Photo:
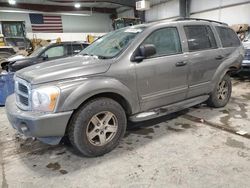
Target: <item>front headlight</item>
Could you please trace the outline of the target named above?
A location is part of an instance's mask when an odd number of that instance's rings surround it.
[[[60,90],[58,87],[52,86],[50,87],[43,87],[36,89],[32,90],[32,110],[39,111],[47,112],[51,112],[54,111],[55,108],[60,94]]]

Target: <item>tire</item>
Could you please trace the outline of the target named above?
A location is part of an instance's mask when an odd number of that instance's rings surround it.
[[[230,76],[227,73],[218,83],[215,88],[213,92],[211,93],[209,98],[207,102],[208,106],[217,108],[224,107],[228,102],[231,96],[232,89],[232,85]]]
[[[83,155],[87,157],[94,157],[103,155],[109,152],[115,148],[123,137],[125,133],[127,121],[125,112],[119,103],[111,99],[107,98],[98,98],[88,102],[77,110],[73,116],[70,122],[68,132],[68,136],[70,141],[74,148],[80,152]]]

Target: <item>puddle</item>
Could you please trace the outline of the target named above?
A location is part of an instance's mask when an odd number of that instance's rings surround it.
[[[61,167],[59,163],[57,162],[55,163],[49,163],[46,167],[53,170],[54,171],[59,170]]]
[[[191,128],[191,125],[187,123],[183,123],[185,124],[181,124],[182,128],[186,128],[185,129]]]
[[[240,151],[239,150],[237,154],[239,157],[246,158],[248,157],[248,154],[244,152]]]
[[[229,114],[229,110],[228,110],[224,109],[226,110],[221,110],[218,112],[222,112],[224,114]]]
[[[246,148],[243,142],[241,142],[231,138],[232,137],[228,137],[226,143],[225,144],[231,147],[245,149]]]
[[[175,125],[171,125],[167,126],[167,129],[170,130],[178,132],[183,131],[183,130],[191,128],[191,125],[187,123],[180,123],[176,122]]]
[[[69,173],[65,170],[60,170],[59,172],[64,175],[65,174]]]
[[[249,100],[250,100],[250,93],[245,93],[247,94],[241,95],[244,99]]]
[[[139,128],[137,129],[131,130],[132,135],[133,134],[146,135],[147,135],[151,133],[154,133],[154,129],[152,128]]]
[[[230,126],[230,120],[231,118],[240,119],[247,119],[248,117],[247,112],[247,108],[246,110],[247,105],[243,103],[236,102],[237,99],[232,97],[231,102],[237,105],[240,109],[241,110],[232,109],[220,110],[220,112],[224,113],[222,114],[227,114],[227,115],[220,118],[220,122],[225,125]]]
[[[62,155],[66,153],[66,151],[62,151],[64,152],[59,152],[55,154],[57,155]]]
[[[132,143],[130,142],[126,142],[127,145],[132,145]]]

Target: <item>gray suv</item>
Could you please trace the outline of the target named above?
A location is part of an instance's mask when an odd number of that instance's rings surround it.
[[[244,49],[236,34],[225,24],[213,21],[192,19],[187,20],[183,19],[170,22],[158,22],[123,28],[107,34],[82,51],[79,55],[32,66],[18,71],[15,76],[15,93],[7,99],[6,110],[9,120],[14,128],[24,135],[34,137],[48,144],[58,144],[63,137],[67,136],[74,147],[85,156],[100,156],[112,150],[117,146],[119,141],[123,138],[128,120],[135,122],[154,118],[174,112],[205,102],[210,106],[216,108],[225,106],[229,100],[232,87],[229,74],[238,70],[244,57]]]

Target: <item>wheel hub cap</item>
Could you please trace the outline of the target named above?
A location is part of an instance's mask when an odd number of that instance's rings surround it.
[[[117,132],[118,126],[118,122],[116,116],[112,113],[108,111],[104,111],[106,112],[101,112],[93,116],[89,122],[86,131],[87,137],[89,141],[92,145],[98,146],[102,146],[105,145],[113,139]]]
[[[225,82],[224,80],[220,82],[217,89],[217,96],[219,100],[225,100],[227,98],[228,92],[228,83],[227,85],[226,80]]]

